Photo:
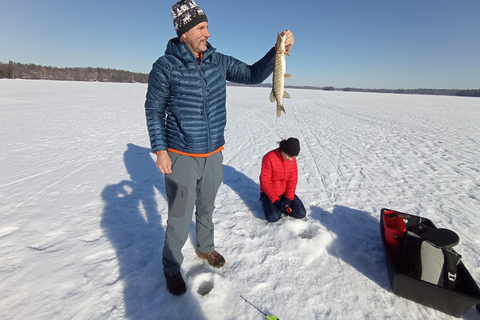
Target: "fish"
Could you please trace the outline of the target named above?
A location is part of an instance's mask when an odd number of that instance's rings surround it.
[[[285,43],[286,35],[277,34],[276,51],[274,66],[272,85],[272,90],[270,94],[270,102],[277,102],[277,117],[280,117],[282,111],[286,114],[282,101],[282,98],[290,99],[292,97],[284,90],[285,78],[291,79],[293,77],[289,74],[286,74],[286,62],[285,55],[289,55],[288,54],[285,47]]]

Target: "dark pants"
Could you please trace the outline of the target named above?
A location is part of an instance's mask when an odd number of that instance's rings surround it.
[[[222,162],[224,157],[220,151],[205,158],[199,158],[168,152],[172,162],[172,173],[165,176],[165,185],[168,203],[168,216],[163,253],[163,266],[166,273],[173,274],[178,272],[183,261],[182,249],[188,237],[190,223],[195,209],[196,225],[196,236],[197,250],[202,253],[211,253],[214,249],[214,225],[212,221],[212,214],[215,208],[214,204],[217,192],[222,182],[223,172]]]
[[[281,217],[282,213],[284,213],[295,218],[300,219],[304,218],[306,215],[306,211],[302,202],[299,198],[298,198],[296,194],[294,198],[291,202],[291,206],[289,207],[293,210],[290,213],[286,212],[282,212],[276,207],[274,203],[273,204],[265,193],[261,193],[260,200],[262,203],[266,220],[270,222],[274,222],[278,221]]]

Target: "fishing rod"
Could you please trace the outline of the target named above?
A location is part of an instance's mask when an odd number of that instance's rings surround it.
[[[258,308],[254,305],[251,303],[241,295],[239,296],[247,303],[254,307],[254,308],[264,315],[267,319],[272,320],[281,320],[275,316],[270,316],[265,313]]]

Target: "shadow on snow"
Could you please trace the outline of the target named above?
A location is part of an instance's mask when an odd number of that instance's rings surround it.
[[[259,199],[260,196],[259,185],[249,177],[232,167],[227,165],[223,165],[223,183],[228,186],[234,191],[235,191],[255,217],[260,219],[265,220],[265,217],[262,205]]]
[[[366,212],[336,205],[330,213],[316,206],[311,206],[311,214],[312,218],[316,219],[330,231],[337,236],[327,248],[327,252],[331,255],[337,257],[350,265],[365,276],[386,290],[391,291],[380,235],[379,226],[379,221]]]
[[[128,148],[124,154],[124,162],[131,179],[122,181],[120,183],[106,186],[101,194],[104,202],[104,210],[101,222],[101,227],[116,251],[118,261],[119,277],[112,285],[119,281],[123,282],[124,292],[125,317],[129,319],[182,319],[193,318],[202,320],[206,318],[201,314],[197,299],[187,287],[187,293],[179,297],[173,296],[167,291],[163,270],[161,253],[163,246],[165,234],[155,197],[156,191],[166,198],[163,175],[157,169],[150,153],[150,149],[128,144]],[[165,200],[162,210],[167,211]]]

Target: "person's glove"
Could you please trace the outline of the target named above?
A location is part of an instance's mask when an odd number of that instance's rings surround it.
[[[274,203],[275,207],[280,211],[283,212],[285,210],[285,206],[283,205],[283,201],[281,200],[276,200]]]
[[[288,211],[289,207],[290,209],[291,200],[287,198],[282,198],[284,199],[279,200],[281,199],[275,201],[274,204],[277,208],[280,211],[284,213]]]

